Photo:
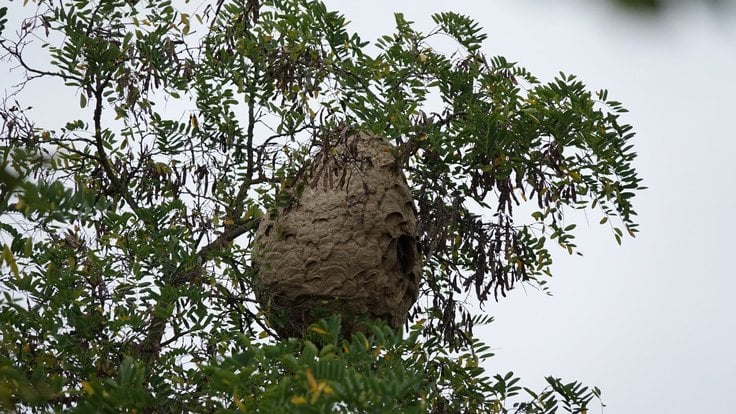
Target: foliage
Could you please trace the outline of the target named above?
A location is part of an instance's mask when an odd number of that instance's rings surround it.
[[[633,168],[632,129],[618,118],[626,110],[603,91],[591,94],[575,76],[562,74],[547,84],[502,57],[485,57],[480,46],[486,36],[472,19],[449,11],[432,16],[437,27],[424,34],[396,13],[396,33],[379,38],[374,48],[348,30],[346,19],[314,0],[218,1],[196,9],[168,1],[106,0],[34,1],[0,8],[0,42],[7,64],[25,73],[23,82],[7,91],[1,114],[0,236],[3,242],[0,311],[0,405],[17,410],[141,411],[378,412],[517,412],[521,413],[584,412],[599,391],[549,377],[549,388],[539,393],[520,387],[514,374],[487,377],[479,364],[491,354],[472,335],[473,326],[491,319],[468,311],[459,297],[471,293],[481,304],[504,295],[519,281],[544,287],[551,268],[550,240],[574,254],[574,224],[565,223],[566,208],[599,209],[617,239],[637,231],[631,200],[641,184]],[[263,213],[290,201],[287,189],[312,155],[338,134],[361,129],[389,138],[415,192],[426,283],[411,316],[415,322],[405,338],[380,323],[366,325],[366,333],[340,338],[338,318],[314,324],[311,338],[276,338],[252,297],[249,245]],[[78,94],[81,115],[61,125],[45,125],[43,116],[20,102],[40,78],[57,82]],[[458,50],[447,54],[432,46],[438,35],[455,39]],[[4,15],[26,13],[15,28]],[[519,211],[531,214],[531,220],[519,220]],[[517,402],[523,389],[531,401]]]

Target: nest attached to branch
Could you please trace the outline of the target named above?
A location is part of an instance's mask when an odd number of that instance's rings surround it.
[[[339,133],[323,142],[321,151],[297,179],[290,191],[291,203],[262,220],[256,235],[253,251],[253,263],[256,270],[255,288],[256,298],[267,312],[271,324],[282,337],[302,336],[315,318],[337,313],[342,316],[344,332],[356,331],[359,321],[366,319],[382,319],[395,329],[400,329],[406,321],[409,310],[417,298],[420,279],[421,264],[416,241],[416,216],[411,193],[404,175],[396,161],[392,146],[382,138],[360,133]]]

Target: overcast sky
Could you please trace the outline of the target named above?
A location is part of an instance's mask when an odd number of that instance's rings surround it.
[[[555,277],[550,283],[554,296],[548,297],[534,290],[517,290],[507,299],[486,308],[497,320],[479,334],[497,353],[487,366],[492,373],[513,370],[527,383],[541,388],[544,376],[552,375],[600,386],[607,408],[593,407],[590,413],[722,413],[735,411],[733,397],[736,386],[736,300],[733,264],[736,254],[736,207],[734,161],[736,150],[733,122],[736,117],[736,18],[731,14],[695,6],[665,12],[655,20],[619,13],[604,2],[521,0],[485,1],[359,1],[328,0],[329,8],[341,10],[352,22],[351,28],[368,41],[393,30],[393,11],[401,11],[420,28],[431,29],[430,13],[451,9],[476,18],[488,32],[485,54],[504,56],[523,65],[543,80],[550,80],[560,70],[573,73],[593,89],[605,88],[631,111],[625,119],[639,132],[635,141],[639,156],[635,164],[649,189],[635,199],[642,233],[618,247],[608,228],[597,224],[601,216],[589,214],[590,225],[579,225],[578,243],[585,257],[569,257],[562,250],[556,251]]]
[[[736,411],[733,396],[736,385],[736,323],[736,280],[732,269],[736,251],[736,201],[733,159],[736,155],[733,121],[736,117],[736,14],[693,7],[668,12],[654,20],[618,13],[604,2],[564,0],[434,1],[360,1],[328,0],[328,7],[342,11],[352,21],[351,28],[368,41],[393,31],[393,11],[401,11],[425,32],[433,28],[430,13],[450,9],[472,16],[484,26],[489,36],[484,50],[487,55],[503,55],[527,68],[545,82],[561,71],[575,74],[592,89],[608,88],[610,98],[622,101],[631,112],[625,119],[639,132],[635,142],[639,155],[635,164],[649,189],[635,199],[642,233],[619,247],[607,227],[597,225],[600,215],[579,216],[578,243],[585,257],[569,257],[561,250],[555,251],[555,276],[550,283],[554,296],[548,297],[534,290],[518,290],[501,302],[486,308],[497,320],[479,334],[497,353],[487,366],[491,374],[512,371],[522,376],[524,384],[540,389],[547,374],[600,386],[607,408],[593,407],[590,413],[724,413]]]

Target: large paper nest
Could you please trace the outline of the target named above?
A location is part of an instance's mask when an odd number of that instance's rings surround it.
[[[255,288],[256,298],[266,311],[273,326],[282,337],[302,336],[315,317],[338,313],[342,316],[344,331],[350,332],[359,328],[357,322],[366,319],[382,319],[397,330],[405,323],[410,308],[417,299],[421,265],[416,242],[416,218],[411,194],[404,175],[396,161],[392,146],[382,138],[362,134],[344,135],[323,142],[321,151],[304,171],[290,191],[291,203],[262,220],[256,235],[253,253],[253,263],[256,270]]]

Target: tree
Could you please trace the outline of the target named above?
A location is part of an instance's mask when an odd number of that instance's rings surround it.
[[[24,73],[24,82],[8,88],[2,109],[2,174],[0,182],[0,236],[3,242],[0,311],[0,403],[6,410],[35,411],[76,409],[80,411],[413,412],[585,412],[599,389],[548,377],[549,388],[537,392],[521,387],[513,374],[487,376],[480,363],[492,354],[473,334],[473,326],[492,321],[488,314],[469,312],[460,298],[469,294],[481,304],[498,299],[520,282],[544,288],[552,264],[549,242],[575,254],[574,225],[564,222],[568,209],[600,209],[618,241],[637,232],[631,201],[641,184],[633,167],[632,128],[618,119],[624,108],[603,90],[592,94],[575,76],[563,74],[545,84],[514,62],[482,54],[483,31],[471,18],[450,12],[432,15],[437,27],[423,33],[397,13],[395,33],[379,38],[374,50],[356,34],[348,32],[345,18],[314,0],[217,1],[198,8],[161,1],[28,1],[32,7],[0,6],[0,31],[4,65]],[[419,301],[413,306],[404,336],[381,321],[365,321],[360,330],[342,331],[340,314],[315,320],[303,337],[280,338],[254,295],[253,240],[260,221],[298,200],[298,179],[315,155],[340,135],[366,133],[386,139],[413,192],[423,267]],[[38,79],[56,80],[77,93],[84,117],[49,126],[22,96]],[[453,38],[459,49],[449,55],[432,47],[437,36]],[[10,30],[7,13],[26,13],[17,29]]]

